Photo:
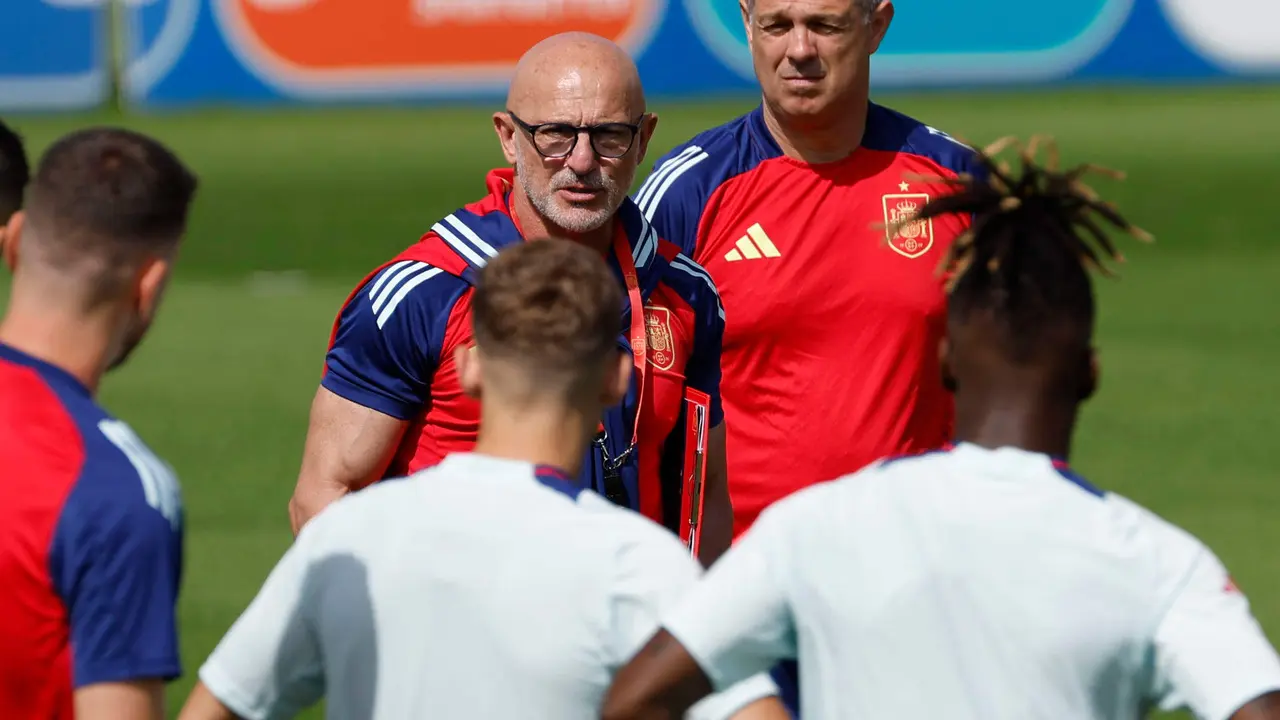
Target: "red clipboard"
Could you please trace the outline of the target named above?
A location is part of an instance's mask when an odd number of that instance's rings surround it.
[[[685,544],[694,558],[698,557],[704,499],[704,488],[708,442],[708,426],[710,411],[710,395],[692,388],[686,388],[684,397],[686,422],[685,427],[685,454],[682,473],[683,481],[680,532],[681,541]]]

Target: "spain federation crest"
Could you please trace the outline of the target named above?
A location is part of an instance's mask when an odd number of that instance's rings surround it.
[[[646,336],[648,347],[648,361],[656,368],[660,370],[669,370],[674,366],[676,358],[673,335],[671,328],[671,311],[667,308],[648,305],[644,307],[645,318]]]
[[[930,199],[928,193],[885,194],[882,199],[884,211],[884,221],[886,225],[886,239],[893,250],[908,258],[918,258],[930,250],[934,241],[932,219],[909,221]],[[902,222],[896,233],[890,234],[893,226]]]

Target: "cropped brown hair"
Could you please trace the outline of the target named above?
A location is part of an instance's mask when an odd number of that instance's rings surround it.
[[[30,183],[26,205],[29,225],[50,262],[62,268],[91,262],[95,276],[88,279],[97,298],[113,293],[141,259],[172,249],[186,230],[188,211],[198,184],[194,175],[168,148],[147,135],[119,128],[99,127],[72,132],[57,141],[45,152]]]
[[[600,254],[577,243],[554,238],[520,243],[503,249],[482,271],[472,300],[473,328],[476,343],[484,355],[520,363],[541,376],[575,376],[568,379],[575,382],[582,370],[598,365],[610,352],[616,352],[622,306],[622,290]]]

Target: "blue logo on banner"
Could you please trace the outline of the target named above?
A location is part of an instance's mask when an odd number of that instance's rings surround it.
[[[125,34],[129,58],[124,75],[125,90],[132,99],[146,97],[156,85],[170,73],[186,51],[199,19],[202,0],[143,0],[133,2],[126,15]]]
[[[914,0],[899,5],[893,24],[873,62],[876,82],[891,84],[927,84],[975,81],[1032,81],[1065,77],[1097,55],[1118,33],[1131,12],[1134,0],[1079,0],[1055,3],[1018,0],[986,0],[981,3],[964,3],[953,0]],[[684,0],[685,8],[699,37],[719,60],[745,78],[754,77],[738,3],[727,0]]]
[[[100,0],[1,0],[0,5],[0,26],[9,29],[0,40],[0,108],[8,110],[49,110],[86,108],[102,103],[107,97],[109,82],[107,70],[107,15]]]

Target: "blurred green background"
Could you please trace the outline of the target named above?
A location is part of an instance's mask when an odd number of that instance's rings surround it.
[[[175,714],[201,663],[256,590],[290,540],[286,509],[298,468],[310,399],[317,385],[331,322],[346,294],[366,272],[413,241],[444,214],[483,195],[483,171],[502,162],[486,108],[234,111],[158,116],[14,116],[7,119],[26,136],[33,156],[62,132],[93,123],[121,124],[151,133],[173,146],[199,173],[202,187],[174,286],[152,334],[130,364],[108,379],[102,399],[179,471],[188,516],[188,550],[181,616],[186,677],[171,688],[170,708]],[[1127,182],[1095,181],[1093,186],[1158,239],[1152,247],[1118,238],[1130,260],[1118,281],[1100,281],[1103,390],[1085,413],[1073,464],[1098,485],[1133,498],[1200,536],[1226,561],[1274,639],[1280,635],[1280,527],[1272,518],[1280,504],[1276,468],[1280,463],[1280,246],[1274,241],[1280,145],[1280,91],[1266,88],[888,95],[876,99],[977,144],[1008,134],[1051,133],[1059,139],[1066,160],[1094,162],[1128,171]],[[741,101],[657,106],[661,122],[649,162],[667,148],[752,107],[754,98]]]

